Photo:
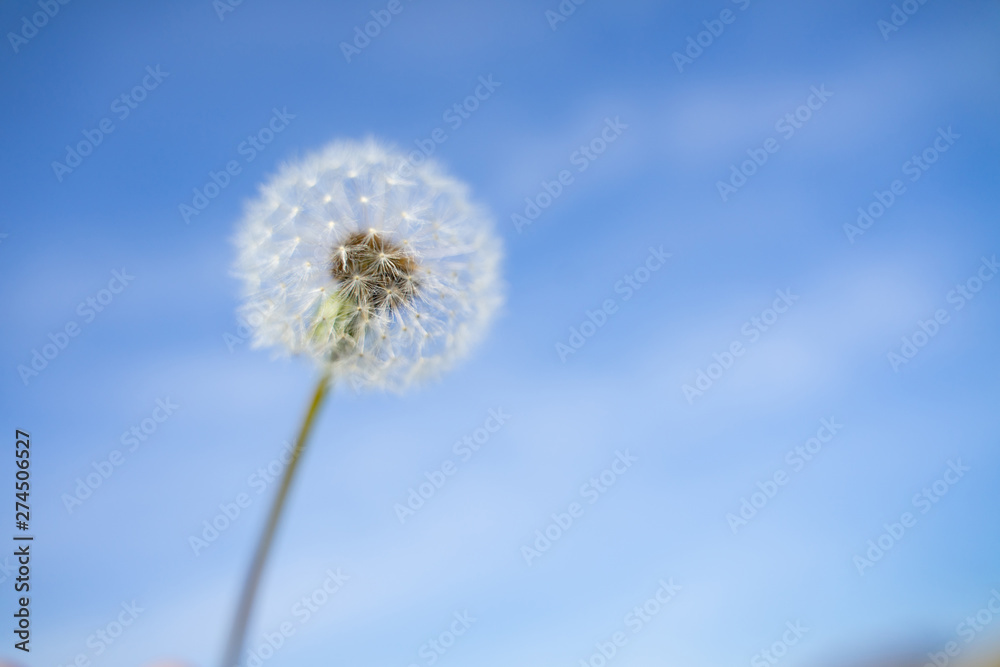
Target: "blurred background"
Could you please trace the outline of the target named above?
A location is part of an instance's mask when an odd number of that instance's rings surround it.
[[[953,664],[992,655],[1000,629],[998,364],[1000,211],[997,182],[1000,5],[986,0],[889,2],[513,0],[67,2],[15,0],[3,3],[0,249],[0,412],[11,488],[15,428],[32,436],[32,653],[13,650],[15,558],[2,556],[3,655],[26,665],[134,666],[169,659],[192,665],[217,664],[243,575],[316,373],[308,363],[248,348],[246,323],[237,321],[232,236],[244,203],[277,167],[340,137],[374,136],[443,163],[493,212],[506,247],[507,307],[488,340],[457,372],[405,396],[335,394],[321,416],[261,591],[245,665],[734,665]]]

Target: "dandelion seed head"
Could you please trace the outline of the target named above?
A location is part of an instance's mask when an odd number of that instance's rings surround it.
[[[501,301],[500,246],[489,217],[469,199],[466,187],[448,176],[431,162],[410,166],[404,154],[370,141],[335,143],[296,164],[285,165],[262,189],[261,198],[248,204],[236,240],[239,253],[236,272],[244,281],[243,319],[252,325],[254,345],[307,356],[332,367],[334,379],[357,388],[386,388],[399,391],[417,381],[441,374],[483,337]]]

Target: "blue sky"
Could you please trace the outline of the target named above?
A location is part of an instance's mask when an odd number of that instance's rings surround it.
[[[953,639],[966,657],[995,648],[1000,616],[971,634],[963,619],[986,607],[999,583],[997,521],[1000,280],[985,280],[999,248],[996,158],[1000,11],[995,3],[926,1],[892,32],[893,2],[587,2],[553,25],[559,2],[401,2],[387,25],[348,61],[341,47],[390,3],[245,0],[223,14],[208,0],[175,3],[69,2],[33,33],[22,21],[41,10],[37,2],[9,2],[0,10],[2,79],[0,290],[4,304],[0,414],[5,433],[32,433],[33,651],[26,665],[69,665],[79,654],[108,667],[175,658],[197,666],[217,663],[238,587],[274,487],[252,476],[275,460],[303,412],[316,373],[304,360],[275,360],[240,340],[231,238],[244,203],[279,166],[338,138],[376,136],[411,151],[440,127],[448,136],[433,153],[494,215],[506,248],[507,305],[489,337],[470,360],[441,381],[402,397],[337,393],[322,415],[263,587],[250,645],[287,623],[294,629],[267,665],[430,665],[580,665],[623,632],[613,665],[828,664],[885,653],[941,651]],[[448,460],[458,469],[404,524],[393,508]],[[575,501],[583,513],[529,565],[523,550]],[[452,448],[501,408],[511,418],[467,461]],[[189,541],[242,494],[248,506],[197,556]],[[573,180],[527,227],[511,222],[565,169]],[[240,170],[188,223],[180,211],[232,160]],[[656,594],[663,580],[682,588],[636,632],[626,616]],[[90,496],[68,509],[65,498],[118,450],[120,463]],[[856,561],[909,511],[912,524],[870,568]],[[610,300],[608,319],[563,361],[557,348]],[[304,621],[297,604],[339,571],[349,579]],[[489,76],[500,85],[456,126],[447,114]],[[632,462],[603,493],[581,488],[621,456]],[[430,646],[466,611],[476,621],[441,655]],[[760,485],[775,492],[743,526],[730,520]],[[110,645],[97,638],[132,603],[143,610]],[[101,140],[70,172],[54,165],[87,136]],[[862,234],[844,228],[880,199],[891,204]],[[611,121],[621,133],[592,159],[579,157]],[[260,150],[246,148],[277,112],[288,121]],[[711,28],[700,54],[679,70],[675,55]],[[719,186],[735,168],[753,173],[723,200]],[[793,452],[819,433],[828,440],[809,462]],[[761,656],[785,637],[796,640],[775,663]],[[906,363],[891,362],[915,336],[922,344]],[[131,451],[122,434],[145,425],[144,440]],[[671,255],[646,275],[650,247]],[[809,628],[801,638],[786,633],[788,623]]]

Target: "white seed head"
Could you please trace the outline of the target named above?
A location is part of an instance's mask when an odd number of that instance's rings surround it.
[[[403,154],[370,141],[335,143],[296,164],[285,165],[247,208],[236,239],[239,251],[237,274],[244,279],[245,299],[241,307],[242,319],[252,323],[254,346],[276,346],[287,353],[309,355],[320,363],[332,365],[334,379],[361,388],[387,388],[398,392],[417,380],[438,375],[463,355],[482,337],[502,300],[499,272],[501,249],[489,217],[469,200],[466,187],[427,162],[414,168]]]

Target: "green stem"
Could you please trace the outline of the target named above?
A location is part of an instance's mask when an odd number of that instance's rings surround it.
[[[285,469],[278,492],[270,511],[264,531],[259,542],[249,571],[244,584],[236,614],[229,638],[222,667],[236,667],[239,663],[251,614],[257,591],[293,479],[313,425],[329,388],[330,380],[330,373],[327,369],[321,378],[316,388],[309,408],[298,435],[291,459]]]

